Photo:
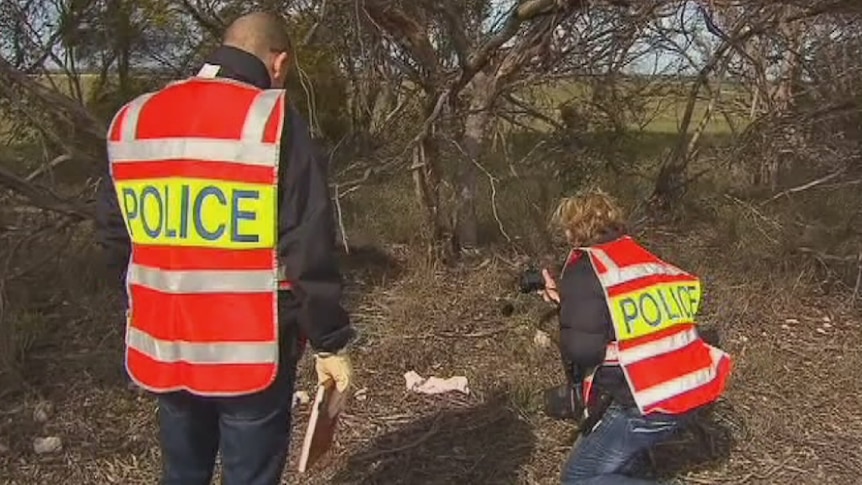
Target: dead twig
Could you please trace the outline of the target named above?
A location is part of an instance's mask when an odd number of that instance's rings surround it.
[[[767,217],[751,204],[728,194],[725,194],[725,198],[732,201],[738,205],[746,209],[758,219],[777,230],[781,228],[781,226],[778,222]],[[778,240],[769,234],[758,224],[757,228],[762,235],[774,244],[778,244]]]
[[[784,197],[816,187],[825,183],[841,175],[846,171],[843,167],[842,169],[807,183],[788,189],[777,194],[763,202],[759,205],[764,206],[780,198]]]
[[[36,186],[1,165],[0,166],[0,186],[4,186],[16,193],[21,195],[26,198],[34,205],[40,208],[63,214],[78,220],[95,219],[95,212],[91,206],[81,204],[75,201],[64,199],[48,189]]]
[[[437,119],[442,111],[442,109],[451,94],[451,89],[446,89],[440,94],[430,115],[424,121],[421,128],[417,134],[405,148],[403,153],[406,155],[407,151],[411,149],[415,145],[420,144],[429,134],[434,123]]]
[[[856,280],[853,293],[852,300],[855,302],[858,297],[860,292],[860,288],[862,288],[862,252],[860,252],[857,258],[857,262],[858,268]]]
[[[72,160],[72,156],[68,154],[64,154],[55,158],[48,163],[41,166],[29,174],[28,176],[24,178],[25,181],[30,182],[42,175],[42,174],[55,168],[61,164],[70,160]]]
[[[499,215],[498,207],[496,202],[497,190],[496,183],[497,179],[480,163],[467,153],[460,144],[450,138],[449,140],[468,161],[472,163],[484,173],[488,179],[491,189],[491,206],[493,215],[501,233],[511,245],[515,245],[513,240],[506,231]]]
[[[339,192],[339,185],[336,183],[335,188],[334,203],[335,205],[337,217],[342,243],[346,254],[349,254],[350,252],[349,246],[347,238],[345,225],[343,219],[342,209],[341,206]]]

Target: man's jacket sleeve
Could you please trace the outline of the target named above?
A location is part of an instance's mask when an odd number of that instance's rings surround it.
[[[131,252],[131,242],[119,206],[118,200],[113,185],[111,176],[107,165],[98,184],[96,198],[96,209],[95,232],[97,244],[102,248],[105,265],[111,278],[115,280],[120,288],[125,292],[125,276]]]
[[[567,268],[560,283],[561,302],[560,315],[560,350],[564,358],[582,369],[587,369],[598,365],[604,361],[606,346],[611,340],[612,330],[610,317],[603,291],[587,257],[583,256]]]
[[[341,305],[342,293],[342,281],[336,252],[334,219],[327,181],[327,167],[323,158],[317,155],[307,126],[293,106],[289,104],[282,142],[284,146],[279,170],[282,186],[280,191],[279,258],[300,302],[299,324],[315,351],[336,352],[346,345],[354,335],[347,312]]]

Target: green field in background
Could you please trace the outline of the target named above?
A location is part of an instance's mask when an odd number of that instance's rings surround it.
[[[646,133],[665,134],[677,133],[686,107],[687,93],[690,85],[686,82],[673,80],[642,80],[636,82],[640,84],[647,82],[651,85],[644,91],[650,93],[643,102],[648,121],[641,127],[639,121],[630,123],[629,129]],[[541,87],[534,87],[517,94],[520,98],[529,100],[545,115],[558,121],[560,117],[559,107],[563,104],[570,103],[576,106],[587,106],[592,91],[586,81],[558,81]],[[85,102],[92,102],[93,90],[98,79],[96,74],[84,74],[79,77],[78,81],[79,88],[74,85],[67,76],[57,75],[42,79],[43,83],[68,95],[75,93],[80,89],[81,96]],[[726,134],[732,131],[725,116],[718,109],[713,115],[706,129],[706,134]],[[744,96],[739,89],[725,88],[717,107],[725,108],[733,104],[744,104]],[[9,113],[4,113],[0,107],[0,135],[4,140],[6,145],[14,145],[16,140],[9,140],[10,130],[14,124],[8,121]],[[693,131],[701,121],[708,104],[707,99],[699,99],[695,106],[689,132]],[[551,126],[540,120],[535,119],[526,121],[527,125],[540,131],[549,131]],[[638,89],[634,82],[620,81],[621,91]],[[730,117],[738,130],[745,122],[743,115],[735,115]],[[504,120],[500,120],[503,126],[518,130]]]

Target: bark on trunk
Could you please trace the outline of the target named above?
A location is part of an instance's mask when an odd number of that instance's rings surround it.
[[[658,212],[666,212],[677,202],[685,192],[686,174],[693,150],[695,150],[698,142],[711,116],[716,101],[720,93],[720,84],[713,91],[710,103],[699,125],[692,136],[688,134],[700,90],[709,83],[709,75],[721,65],[718,78],[723,79],[727,65],[725,56],[731,46],[726,41],[715,52],[707,64],[702,67],[696,80],[690,89],[685,111],[680,124],[679,133],[675,147],[665,160],[659,171],[654,189],[649,201],[651,209]]]
[[[464,160],[459,164],[456,179],[455,232],[456,238],[455,249],[471,249],[477,247],[479,243],[478,224],[476,209],[476,203],[478,188],[478,163],[486,137],[490,120],[490,107],[496,92],[494,84],[495,78],[480,72],[474,78],[471,84],[470,100],[464,126],[464,130],[461,142],[461,146],[464,151]]]
[[[443,239],[447,231],[440,209],[440,181],[438,169],[434,161],[434,156],[437,152],[436,147],[436,140],[426,139],[421,142],[413,149],[413,159],[412,172],[415,194],[425,214],[427,223],[427,235],[433,244]]]

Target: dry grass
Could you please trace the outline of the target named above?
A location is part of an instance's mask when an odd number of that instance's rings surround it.
[[[518,297],[514,316],[501,317],[499,299],[512,297],[510,257],[487,253],[454,269],[433,267],[406,246],[388,246],[362,250],[346,258],[350,308],[361,335],[353,349],[359,389],[365,389],[364,400],[353,400],[338,437],[338,445],[326,465],[301,478],[292,473],[309,409],[299,408],[295,418],[291,461],[283,483],[490,484],[556,484],[560,467],[572,443],[571,426],[541,416],[539,391],[560,381],[556,350],[534,346],[535,321],[545,308],[533,298]],[[644,473],[682,477],[689,483],[748,483],[855,484],[862,469],[862,422],[857,411],[862,382],[855,373],[862,363],[862,320],[840,296],[818,297],[811,288],[784,275],[758,276],[739,271],[743,265],[721,247],[714,228],[703,227],[694,231],[654,228],[644,236],[657,251],[704,275],[707,291],[702,322],[720,328],[724,346],[736,359],[731,391],[694,429],[658,449]],[[67,260],[68,272],[58,277],[56,297],[62,304],[45,323],[52,331],[30,350],[23,367],[29,388],[14,394],[0,391],[0,443],[10,449],[0,452],[0,482],[10,484],[155,483],[160,464],[155,432],[155,402],[127,390],[121,378],[122,328],[111,296],[93,285],[92,257],[83,250],[76,263]],[[428,397],[405,392],[403,374],[412,369],[423,375],[467,375],[473,392],[469,397],[450,395]],[[63,438],[64,451],[39,457],[32,452],[32,439],[47,434]],[[34,423],[31,412],[40,400],[52,402],[56,409],[46,424]],[[307,358],[300,369],[300,388],[308,390],[314,385]]]

